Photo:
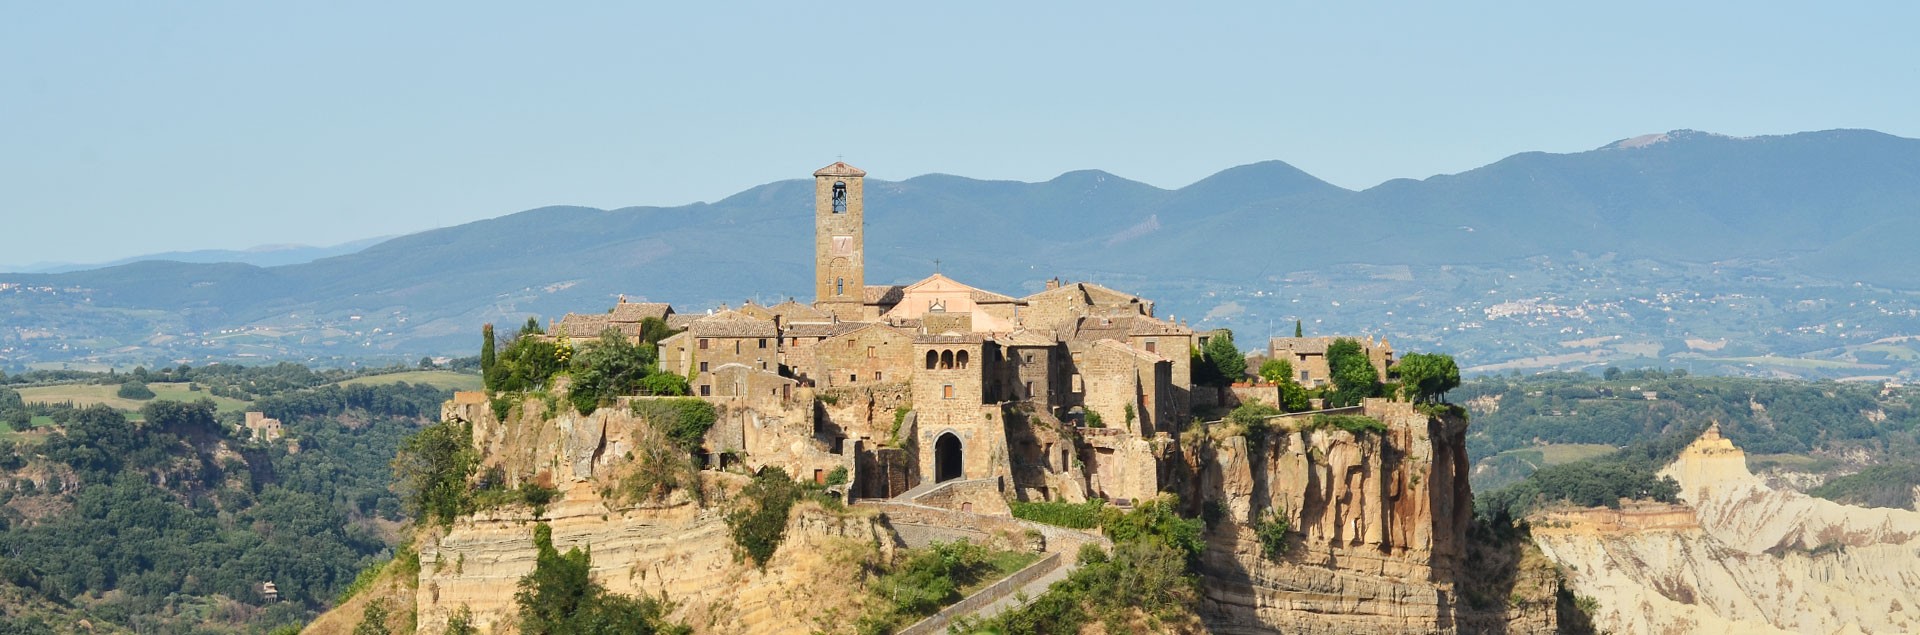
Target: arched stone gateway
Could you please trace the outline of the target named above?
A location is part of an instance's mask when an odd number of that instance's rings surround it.
[[[961,441],[952,432],[942,433],[935,443],[935,482],[941,482],[961,478],[963,474],[962,466],[963,454]]]

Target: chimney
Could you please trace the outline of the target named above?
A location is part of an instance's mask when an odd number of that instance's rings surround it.
[[[1061,285],[1060,279],[1057,277],[1053,277],[1046,282],[1046,290],[1053,290],[1058,289]]]

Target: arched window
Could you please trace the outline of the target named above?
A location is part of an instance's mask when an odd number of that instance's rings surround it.
[[[925,365],[926,369],[935,369],[938,363],[939,354],[931,349],[927,352]]]
[[[957,353],[955,361],[957,368],[963,369],[967,368],[969,360],[969,355],[967,351],[962,350]]]
[[[833,213],[845,213],[847,210],[847,199],[846,184],[842,181],[836,181],[832,187],[832,199],[831,204]]]
[[[941,361],[940,365],[941,369],[952,369],[954,366],[954,356],[951,350],[941,352]]]

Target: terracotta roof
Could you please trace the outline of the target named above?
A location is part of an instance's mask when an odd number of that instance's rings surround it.
[[[688,328],[691,323],[705,316],[697,314],[680,314],[676,313],[666,318],[667,325],[670,329],[681,330]]]
[[[832,318],[829,314],[809,306],[790,300],[768,307],[767,309],[775,315],[781,316],[787,324],[806,323],[820,323],[831,322]]]
[[[597,337],[610,326],[609,315],[601,314],[583,314],[567,313],[555,328],[556,334],[563,333],[572,338],[590,338]]]
[[[843,162],[837,162],[815,171],[814,176],[818,177],[827,176],[850,177],[864,177],[867,173],[863,170],[854,167]]]
[[[1279,337],[1271,338],[1269,342],[1270,351],[1275,352],[1285,351],[1300,354],[1325,354],[1327,347],[1339,338],[1330,337],[1304,337],[1300,338],[1286,337]]]
[[[1015,298],[1001,294],[975,288],[971,292],[971,298],[974,302],[986,304],[999,303],[1010,303],[1021,302]]]
[[[904,285],[866,285],[863,290],[864,302],[869,305],[887,305],[896,304],[903,298]]]
[[[774,323],[770,320],[762,320],[738,311],[728,310],[704,316],[691,322],[688,327],[689,331],[700,337],[775,337],[777,333]]]
[[[1125,320],[1129,325],[1128,335],[1139,336],[1164,335],[1189,335],[1193,332],[1185,327],[1169,322],[1146,316],[1133,316],[1126,318],[1115,318],[1115,321]]]
[[[782,335],[786,337],[831,337],[861,329],[871,323],[853,322],[842,322],[838,323],[802,323],[794,324],[786,328]]]
[[[1028,329],[1021,329],[1002,335],[994,336],[995,341],[1007,346],[1052,346],[1058,343],[1051,331],[1040,331]]]
[[[671,305],[666,303],[650,303],[646,302],[636,303],[622,302],[615,305],[610,316],[611,320],[617,322],[639,322],[646,318],[664,319],[674,312]]]
[[[1130,345],[1113,340],[1099,340],[1092,345],[1096,348],[1103,348],[1122,353],[1143,360],[1154,362],[1168,362],[1168,359],[1157,354],[1138,349]]]

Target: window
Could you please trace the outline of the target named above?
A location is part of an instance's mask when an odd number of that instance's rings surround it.
[[[849,374],[849,383],[857,383],[858,379],[856,374]]]
[[[1309,380],[1309,371],[1305,370],[1301,370],[1299,374],[1300,374],[1300,381],[1304,382]]]
[[[1149,339],[1145,341],[1145,351],[1150,353],[1157,352],[1157,341],[1153,339]]]
[[[934,351],[930,350],[926,353],[925,369],[935,369],[938,362],[938,353]]]
[[[699,392],[700,396],[711,396],[711,386],[703,384],[699,386]]]
[[[967,351],[963,350],[957,353],[955,360],[956,366],[961,369],[967,368],[969,360],[969,355]]]
[[[704,338],[698,340],[698,350],[707,350],[709,347],[709,340]]]
[[[707,372],[709,369],[709,362],[705,361],[701,361],[699,364],[699,372]]]
[[[742,350],[742,346],[740,341],[736,340],[735,345],[735,350],[736,354],[740,354]]]
[[[1029,398],[1033,396],[1032,384],[1031,380],[1024,383],[1024,391],[1023,396]]]
[[[847,190],[845,182],[841,181],[836,181],[832,187],[832,197],[831,204],[833,213],[845,213],[847,210]]]
[[[1032,353],[1026,353],[1024,356],[1024,363],[1028,364],[1032,364],[1034,360],[1034,357]]]
[[[877,352],[876,347],[871,345],[866,348],[866,358],[871,360],[877,358]]]
[[[763,349],[767,348],[768,339],[764,338],[759,338],[758,343],[758,348]]]
[[[883,372],[877,370],[873,372],[873,381],[878,382],[883,380]]]
[[[845,283],[844,278],[836,278],[835,295],[845,295]]]
[[[955,387],[951,384],[943,385],[943,398],[948,399],[954,398],[955,392]]]

